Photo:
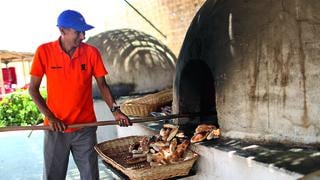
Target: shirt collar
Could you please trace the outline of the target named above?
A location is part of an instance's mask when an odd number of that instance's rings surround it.
[[[82,52],[83,46],[83,42],[81,42],[79,46],[80,47],[77,47],[73,55],[72,59],[77,58]],[[54,40],[54,44],[56,48],[57,48],[60,53],[65,53],[62,48],[60,44],[61,35],[55,42]]]

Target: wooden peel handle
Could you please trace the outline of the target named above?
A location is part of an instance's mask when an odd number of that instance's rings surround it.
[[[197,113],[193,114],[175,114],[163,116],[155,117],[149,117],[137,118],[131,119],[131,122],[134,123],[150,122],[154,121],[158,121],[166,119],[178,118],[187,117],[194,117],[200,115]],[[0,128],[0,132],[13,131],[33,130],[50,130],[50,127],[48,126],[38,125],[40,126],[12,126],[4,127]],[[110,120],[108,121],[101,121],[90,123],[85,123],[69,125],[68,128],[76,128],[91,127],[98,126],[113,125],[117,125],[119,124],[118,121]]]

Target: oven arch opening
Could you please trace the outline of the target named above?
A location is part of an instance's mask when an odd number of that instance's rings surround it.
[[[213,73],[205,62],[198,59],[190,60],[181,71],[180,85],[179,90],[179,100],[178,102],[179,112],[183,114],[194,113],[201,113],[200,117],[191,119],[186,123],[191,124],[195,124],[204,123],[213,124],[219,127],[218,122],[216,106],[215,88],[214,83]]]

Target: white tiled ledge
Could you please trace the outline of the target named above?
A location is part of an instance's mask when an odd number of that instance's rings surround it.
[[[245,144],[241,145],[237,144],[237,140],[230,139],[226,142],[215,143],[213,140],[198,144],[192,144],[191,149],[201,155],[195,165],[196,175],[184,179],[188,179],[201,180],[201,179],[236,180],[257,180],[255,179],[264,180],[269,180],[273,179],[282,180],[299,179],[305,177],[320,177],[315,173],[308,175],[302,173],[286,170],[288,169],[275,165],[282,161],[288,161],[289,166],[294,166],[294,163],[300,163],[297,161],[302,161],[304,157],[297,157],[287,160],[291,157],[286,157],[286,149],[280,150],[277,153],[284,153],[283,157],[276,155],[272,156],[272,152],[278,151],[271,148],[261,146],[253,144],[251,145]],[[149,135],[158,134],[159,132],[151,129],[144,124],[135,124],[131,127],[117,127],[118,137],[123,137],[135,135]],[[266,163],[258,159],[263,157],[263,153],[269,153],[270,155],[265,158],[275,158],[274,163]],[[231,148],[228,148],[226,144],[230,144],[232,141],[240,151],[235,150]],[[288,152],[295,153],[294,151],[300,149],[292,148],[287,150]],[[316,159],[314,160],[319,161],[318,155],[314,154]],[[299,166],[307,168],[303,164]],[[254,153],[251,157],[250,153]],[[276,150],[279,147],[275,146]]]

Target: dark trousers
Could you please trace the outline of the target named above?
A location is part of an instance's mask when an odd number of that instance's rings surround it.
[[[97,142],[96,132],[97,128],[95,127],[81,129],[75,132],[67,133],[49,131],[45,131],[44,140],[44,180],[62,180],[66,179],[66,175],[68,166],[70,151],[79,170],[80,174],[81,180],[98,180],[99,178],[98,161],[97,154],[94,149],[94,146]]]

